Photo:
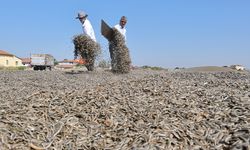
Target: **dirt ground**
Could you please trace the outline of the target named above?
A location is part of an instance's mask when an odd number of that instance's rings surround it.
[[[107,70],[97,70],[92,72],[84,71],[34,71],[30,70],[22,71],[0,71],[0,149],[16,149],[20,150],[33,149],[135,149],[245,149],[250,148],[250,76],[249,72],[221,71],[204,72],[196,71],[176,71],[141,69],[136,69],[127,74],[115,74]]]

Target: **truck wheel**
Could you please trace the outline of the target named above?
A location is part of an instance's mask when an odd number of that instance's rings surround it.
[[[38,68],[39,67],[35,66],[34,65],[33,70],[38,70]]]
[[[46,70],[46,67],[44,66],[40,66],[40,70]]]

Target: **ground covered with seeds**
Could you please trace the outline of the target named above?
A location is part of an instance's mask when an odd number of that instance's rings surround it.
[[[191,72],[138,69],[126,74],[112,74],[111,71],[98,70],[91,72],[37,71],[0,71],[0,149],[16,149],[21,150],[34,149],[38,150],[43,149],[107,149],[184,149],[250,149],[250,74],[246,72]]]

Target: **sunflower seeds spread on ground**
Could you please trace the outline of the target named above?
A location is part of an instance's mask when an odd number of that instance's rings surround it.
[[[103,149],[127,149],[145,150],[187,149],[202,150],[213,149],[224,150],[235,149],[246,150],[250,148],[250,74],[243,72],[216,72],[212,73],[206,72],[189,72],[142,69],[131,70],[129,74],[114,74],[110,71],[98,70],[90,72],[86,71],[74,74],[70,74],[59,70],[38,72],[32,71],[0,71],[0,150],[14,149],[21,150],[33,149],[37,150],[86,149],[96,150]]]
[[[113,37],[109,44],[109,48],[111,59],[111,63],[112,71],[115,73],[128,73],[130,70],[131,65],[131,61],[129,53],[129,50],[126,45],[124,37],[117,29],[113,28]]]
[[[82,34],[74,36],[73,41],[75,47],[74,54],[76,58],[79,54],[86,62],[86,64],[85,65],[88,70],[89,71],[93,71],[94,69],[95,60],[97,57],[101,52],[100,45],[94,41],[88,36]]]

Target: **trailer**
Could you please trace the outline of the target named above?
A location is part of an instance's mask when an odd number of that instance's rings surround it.
[[[54,65],[54,60],[55,60],[53,56],[49,54],[32,54],[31,57],[31,65],[33,68],[33,70],[51,70],[51,69]]]

